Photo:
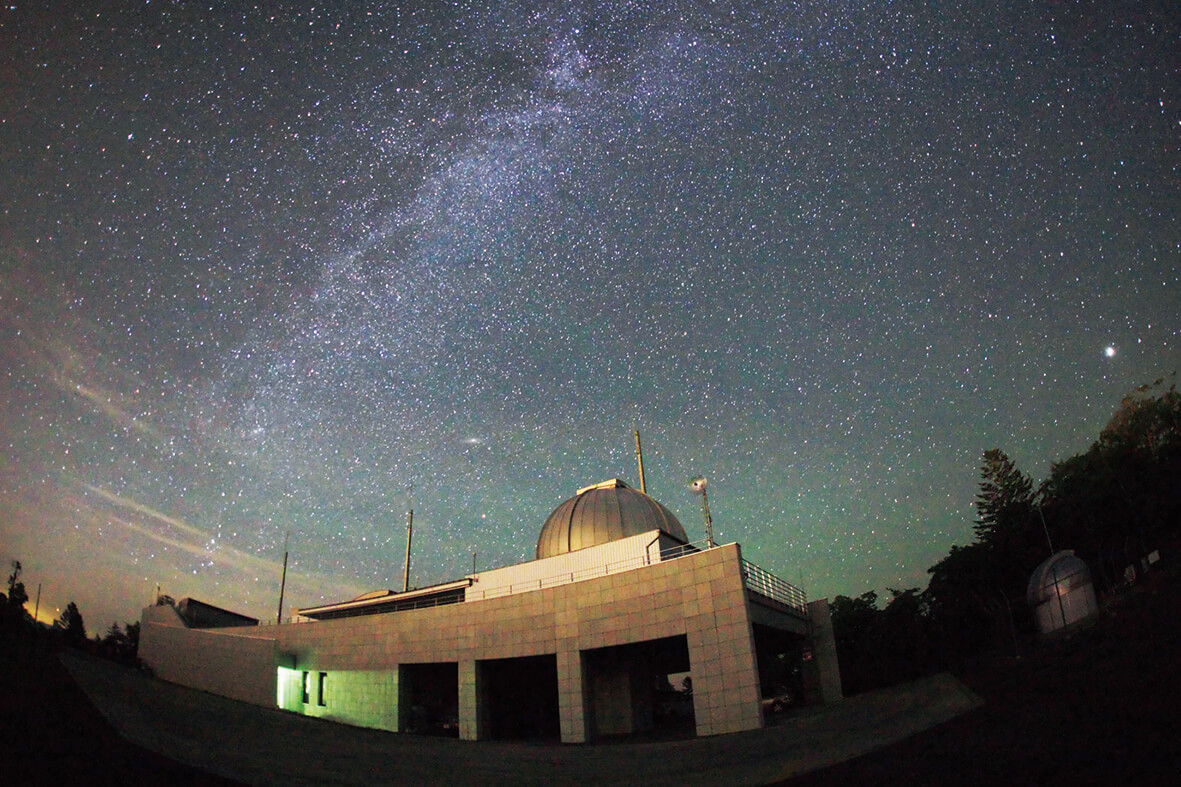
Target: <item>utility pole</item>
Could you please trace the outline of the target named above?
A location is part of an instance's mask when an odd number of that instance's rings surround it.
[[[406,544],[406,549],[403,582],[403,593],[409,590],[411,551],[413,520],[413,509],[411,508],[408,513],[408,518]]]
[[[286,532],[284,546],[284,554],[280,593],[277,619],[276,623],[281,625],[282,619],[282,615],[285,591],[285,584],[288,562],[288,543],[290,532]]]

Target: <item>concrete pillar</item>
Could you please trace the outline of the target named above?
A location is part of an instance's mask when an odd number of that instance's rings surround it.
[[[577,648],[577,640],[571,639],[564,647],[560,647],[556,655],[558,683],[559,717],[561,739],[563,743],[586,743],[589,736],[587,717],[588,700],[585,682],[586,668],[582,654]]]
[[[458,661],[458,709],[460,738],[464,740],[480,740],[487,737],[487,724],[482,715],[482,703],[480,673],[480,666],[475,659]]]
[[[584,677],[591,700],[590,705],[593,709],[594,735],[613,735],[633,733],[639,729],[634,706],[636,702],[636,667],[630,660],[639,654],[639,649],[614,647],[596,653],[594,659],[585,663]]]
[[[843,699],[843,695],[834,633],[827,599],[820,599],[808,603],[811,633],[808,650],[803,672],[806,700],[810,704],[828,704],[838,702]]]
[[[708,596],[698,596],[699,614],[686,617],[686,633],[689,650],[696,724],[698,736],[722,734],[760,728],[762,724],[758,671],[749,611],[742,578],[741,555],[736,544],[709,550],[710,560],[706,567],[696,569],[707,573],[699,580],[701,588],[708,587]]]
[[[396,732],[407,732],[410,726],[412,706],[407,676],[403,671],[402,664],[394,665],[393,673],[395,682],[393,694],[396,699],[394,713],[392,714],[397,721]]]
[[[638,658],[630,665],[629,686],[633,731],[651,731],[654,727],[653,689],[654,671],[649,647],[644,647],[636,654]]]

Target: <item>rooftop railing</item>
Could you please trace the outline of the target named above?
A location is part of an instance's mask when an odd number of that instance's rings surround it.
[[[744,585],[749,591],[787,607],[793,612],[802,617],[808,617],[806,594],[800,589],[783,580],[749,561],[742,559]]]
[[[355,617],[445,606],[464,602],[463,594],[449,593],[410,599],[400,600],[395,597],[373,604],[349,609],[342,614],[318,614],[315,619],[299,615],[292,615],[284,618],[282,624],[308,623],[347,617]],[[259,626],[276,626],[276,620],[261,620]]]
[[[464,593],[437,597],[428,596],[416,599],[398,600],[392,597],[389,603],[381,603],[348,612],[349,617],[431,607],[496,598],[607,576],[705,551],[711,548],[705,540],[671,547],[643,554],[635,555],[619,560],[535,579],[530,579],[483,590],[476,584],[466,588]],[[787,608],[788,612],[807,618],[807,597],[803,591],[744,558],[742,562],[743,580],[745,588],[758,596]],[[293,617],[285,619],[284,623],[309,622],[306,618]],[[274,625],[274,621],[260,621],[261,625]]]

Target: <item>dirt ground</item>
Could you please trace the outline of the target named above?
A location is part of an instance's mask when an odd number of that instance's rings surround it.
[[[1181,767],[1181,605],[1176,577],[1161,575],[1130,593],[1095,625],[1061,641],[1027,646],[1021,657],[983,660],[958,675],[986,704],[934,727],[860,757],[777,783],[793,785],[892,784],[1172,784]],[[0,781],[9,784],[231,784],[236,782],[180,763],[128,742],[104,719],[63,666],[52,643],[0,639]],[[505,747],[495,744],[440,741],[429,745],[468,747],[447,751],[457,756],[472,752],[491,761],[509,762],[522,753],[530,762],[596,760],[606,781],[627,780],[626,765],[656,750],[637,744],[597,747]],[[764,757],[775,730],[668,744],[669,750],[689,759],[758,750]],[[333,735],[384,736],[382,746],[411,744],[403,736],[333,726]],[[424,741],[412,743],[409,748],[429,757]],[[839,742],[840,729],[830,731]],[[853,708],[862,700],[846,701]]]
[[[234,782],[200,771],[125,741],[90,702],[57,657],[61,647],[43,640],[15,639],[0,637],[0,783],[11,785],[206,785],[233,784]]]

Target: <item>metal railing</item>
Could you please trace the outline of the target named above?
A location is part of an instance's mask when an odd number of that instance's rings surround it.
[[[371,605],[351,608],[341,611],[345,614],[324,614],[315,618],[309,618],[302,615],[292,615],[285,618],[282,624],[297,624],[348,617],[355,617],[428,608],[463,603],[463,594],[450,593],[412,599],[400,600],[392,597],[385,603],[375,603]],[[276,620],[260,621],[259,626],[276,626]]]
[[[661,549],[658,558],[651,552],[603,564],[483,590],[474,585],[467,588],[463,594],[405,600],[397,603],[396,610],[382,604],[355,610],[349,616],[357,616],[440,606],[502,597],[607,576],[705,551],[710,548],[705,540]],[[803,591],[749,561],[742,559],[743,581],[745,588],[755,594],[785,607],[801,617],[807,617],[807,597]],[[312,622],[291,616],[284,623]],[[260,626],[274,625],[274,621],[260,621]]]
[[[749,561],[743,559],[742,564],[744,585],[749,591],[783,605],[803,617],[808,617],[806,594],[800,589],[783,580]]]

